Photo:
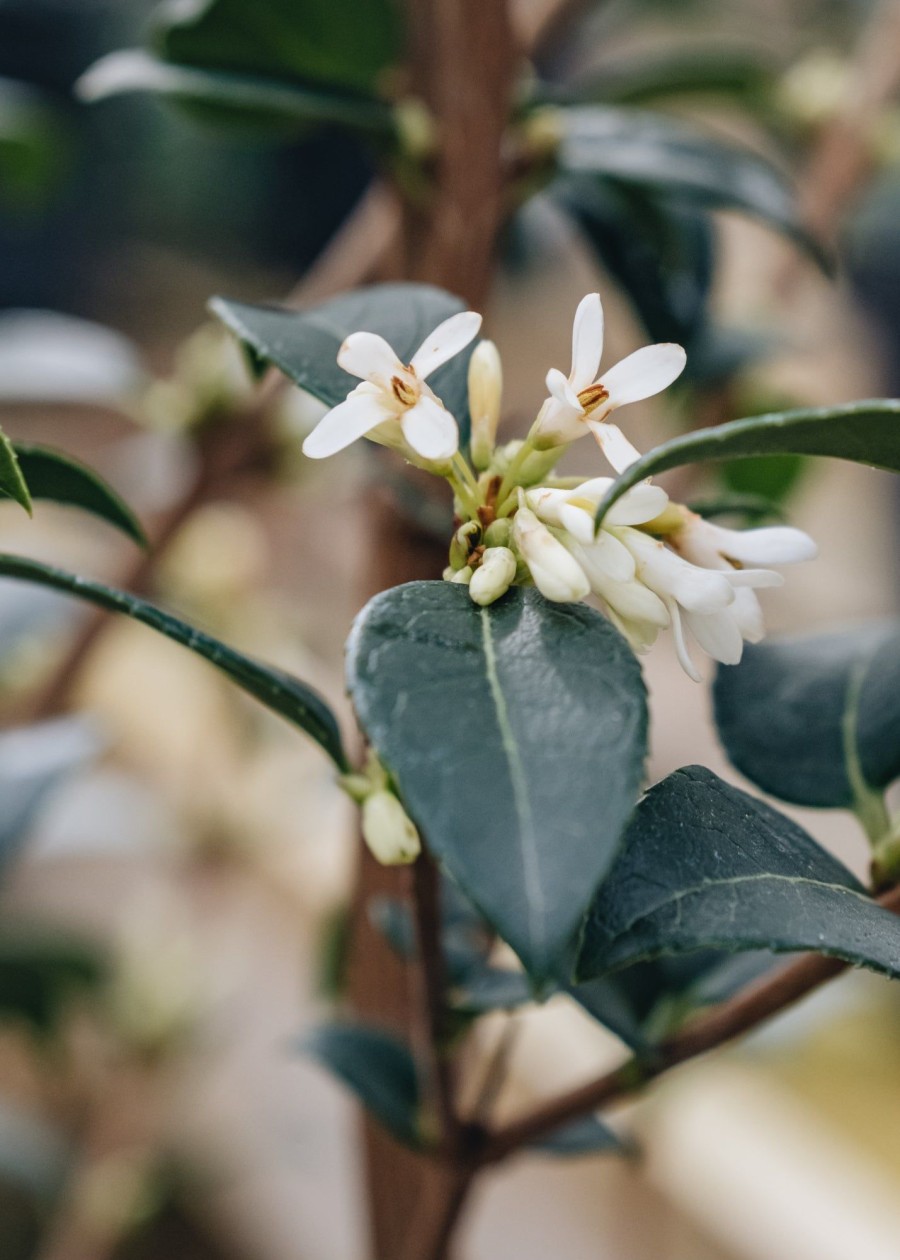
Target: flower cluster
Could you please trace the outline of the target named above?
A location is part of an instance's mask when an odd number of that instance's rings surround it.
[[[363,381],[342,404],[330,411],[304,443],[304,451],[315,458],[332,454],[362,435],[400,450],[408,459],[446,478],[453,488],[458,521],[444,578],[467,586],[474,603],[488,606],[514,585],[534,584],[548,600],[568,603],[594,596],[637,652],[647,651],[662,630],[672,631],[680,663],[692,679],[701,680],[688,648],[688,632],[703,651],[721,663],[737,664],[745,641],[757,642],[765,632],[756,589],[782,584],[778,566],[814,558],[817,547],[804,532],[786,526],[734,531],[702,519],[647,480],[619,497],[596,530],[595,513],[613,479],[556,476],[555,466],[570,443],[590,432],[613,469],[621,474],[640,454],[610,417],[621,406],[653,396],[674,383],[687,361],[682,347],[666,343],[642,348],[598,376],[603,345],[603,310],[598,293],[582,299],[574,317],[571,373],[551,369],[546,376],[547,395],[526,439],[496,446],[502,387],[500,358],[492,342],[482,341],[471,354],[468,379],[471,422],[470,462],[460,453],[458,423],[426,383],[427,376],[474,341],[482,320],[473,311],[457,314],[440,325],[405,366],[383,338],[364,332],[352,334],[342,345],[337,362]]]

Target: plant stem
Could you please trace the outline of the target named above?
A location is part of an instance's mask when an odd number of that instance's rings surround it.
[[[438,1148],[451,1152],[456,1146],[459,1124],[454,1105],[454,1085],[451,1065],[446,1053],[445,969],[441,935],[440,876],[437,865],[427,852],[423,851],[412,867],[412,898],[417,937],[419,965],[415,970],[419,993],[420,1053],[428,1068],[430,1090],[437,1114],[439,1129]]]
[[[634,1059],[596,1080],[549,1101],[517,1120],[487,1135],[478,1157],[482,1164],[496,1163],[515,1151],[548,1135],[566,1123],[619,1101],[670,1069],[718,1047],[755,1028],[845,970],[849,965],[836,959],[813,954],[805,956],[781,969],[773,976],[765,977],[707,1013],[698,1017],[659,1046],[651,1063],[642,1063]],[[895,887],[877,899],[880,904],[895,913],[900,913],[900,888]]]

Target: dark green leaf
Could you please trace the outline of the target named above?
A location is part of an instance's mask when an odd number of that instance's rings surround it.
[[[366,92],[375,90],[380,76],[398,56],[400,33],[397,10],[391,0],[352,0],[339,4],[331,0],[240,0],[195,0],[190,5],[171,0],[158,8],[153,33],[154,50],[164,59],[175,63],[297,82],[308,81]]]
[[[883,789],[900,776],[900,622],[888,622],[850,631],[749,645],[740,666],[719,668],[714,689],[715,714],[720,736],[733,765],[761,788],[789,802],[820,807],[857,808],[868,792]]]
[[[627,490],[645,478],[678,467],[705,461],[783,454],[834,457],[893,471],[900,472],[900,400],[864,400],[832,407],[791,410],[743,419],[682,435],[655,448],[639,459],[617,478],[598,508],[596,519],[598,526],[609,509]]]
[[[404,801],[433,852],[538,980],[547,981],[560,967],[596,885],[610,865],[641,781],[646,743],[646,702],[639,666],[625,642],[603,617],[582,605],[549,604],[534,590],[514,589],[489,609],[477,609],[463,587],[441,582],[417,582],[380,594],[360,613],[348,644],[348,683],[363,729],[395,780]]]
[[[124,614],[150,627],[209,661],[245,691],[315,739],[342,771],[349,768],[334,714],[317,692],[281,670],[261,664],[197,629],[138,598],[76,575],[16,556],[0,555],[0,574],[63,591],[103,608]]]
[[[558,158],[562,170],[571,173],[590,173],[653,189],[704,207],[740,210],[782,231],[821,259],[821,252],[802,227],[792,189],[782,173],[759,154],[729,144],[671,117],[624,108],[598,106],[561,109],[564,130]]]
[[[420,1096],[415,1062],[407,1047],[393,1036],[376,1028],[359,1025],[334,1023],[317,1028],[299,1043],[300,1050],[314,1057],[350,1088],[388,1131],[404,1144],[414,1147],[422,1145],[419,1129]]]
[[[31,212],[42,209],[68,166],[68,134],[60,116],[31,84],[0,76],[0,200],[7,209],[20,212]]]
[[[15,447],[0,429],[0,494],[13,499],[31,515],[32,503],[30,492],[22,471]]]
[[[474,967],[465,975],[455,987],[453,1002],[455,1009],[472,1014],[480,1014],[494,1010],[512,1010],[533,1000],[533,989],[525,972],[483,965]]]
[[[783,505],[794,491],[810,465],[801,455],[782,455],[751,457],[724,463],[720,469],[720,476],[725,486],[737,494],[762,497],[769,500],[771,505]]]
[[[624,1155],[634,1154],[634,1148],[617,1135],[613,1130],[594,1116],[586,1116],[568,1124],[532,1145],[531,1149],[546,1154],[564,1157],[571,1157],[609,1153]]]
[[[68,777],[79,770],[98,754],[101,746],[97,731],[81,718],[64,718],[0,733],[0,873],[21,848],[39,811],[53,791]]]
[[[226,72],[213,68],[176,65],[156,58],[139,49],[119,51],[105,56],[87,71],[76,86],[81,100],[92,103],[124,94],[146,91],[208,112],[211,121],[232,122],[240,125],[271,127],[288,132],[314,125],[331,124],[366,133],[389,135],[392,131],[392,117],[388,107],[380,103],[251,75]]]
[[[693,501],[688,505],[690,510],[704,519],[715,520],[724,517],[736,518],[744,525],[762,523],[768,521],[784,521],[784,516],[768,498],[763,496],[728,493],[715,498]]]
[[[335,358],[343,341],[352,331],[372,331],[386,338],[403,362],[408,362],[427,336],[444,320],[465,308],[461,300],[438,288],[419,284],[377,285],[348,294],[301,312],[244,304],[221,298],[212,299],[210,310],[262,360],[275,365],[296,384],[330,406],[338,405],[359,382],[338,366]],[[429,384],[457,420],[464,435],[468,430],[467,372],[474,343],[429,377]]]
[[[62,453],[47,448],[19,443],[14,443],[19,464],[33,499],[48,500],[81,508],[119,529],[139,545],[146,546],[146,538],[138,521],[130,509],[111,487],[93,471]]]
[[[620,57],[591,74],[578,80],[571,89],[572,95],[582,102],[594,101],[618,104],[635,104],[683,95],[707,94],[737,97],[742,103],[755,102],[771,89],[774,78],[773,70],[757,49],[723,45],[717,41],[715,46],[668,47],[662,50],[646,50],[638,57],[625,59]]]
[[[103,971],[97,952],[83,941],[71,939],[52,933],[43,933],[24,923],[15,926],[7,924],[0,938],[0,1018],[24,1020],[40,1032],[51,1032],[70,999],[78,993],[96,985],[102,979]]]
[[[704,767],[687,767],[676,772],[650,790],[636,810],[617,860],[588,914],[578,971],[585,980],[643,959],[710,948],[733,952],[764,949],[777,953],[810,950],[893,976],[900,976],[900,919],[873,901],[852,874],[794,823],[769,806],[728,785]]]
[[[622,286],[653,341],[673,341],[689,347],[706,322],[706,304],[713,271],[713,238],[708,216],[702,211],[668,205],[651,190],[627,187],[589,175],[561,177],[551,185],[550,194],[574,218],[605,268]],[[692,355],[688,357],[688,370],[692,369]]]

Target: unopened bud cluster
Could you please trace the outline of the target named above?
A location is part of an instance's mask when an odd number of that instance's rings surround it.
[[[413,862],[421,851],[420,837],[416,828],[393,789],[386,772],[374,753],[370,752],[363,772],[344,775],[340,782],[344,789],[361,807],[361,825],[363,837],[374,857],[383,865],[404,865]]]

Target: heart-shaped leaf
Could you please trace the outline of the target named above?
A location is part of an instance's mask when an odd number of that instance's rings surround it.
[[[206,659],[246,692],[308,734],[328,753],[340,770],[348,770],[349,766],[334,713],[317,692],[281,670],[261,664],[201,631],[136,597],[91,580],[17,556],[0,555],[0,574],[59,590],[108,610],[126,615],[148,626]]]
[[[719,668],[714,688],[715,715],[720,737],[733,764],[754,783],[779,798],[803,805],[837,808],[861,808],[870,792],[883,790],[900,775],[900,623],[890,621],[852,631],[748,645],[740,666]]]
[[[416,582],[376,596],[359,615],[348,645],[348,685],[363,729],[390,773],[429,847],[537,979],[544,982],[560,969],[596,886],[610,865],[641,782],[646,745],[646,700],[638,663],[626,643],[605,619],[583,605],[551,604],[533,590],[514,589],[488,609],[475,607],[464,588],[447,582]]]
[[[354,1092],[365,1106],[400,1142],[415,1148],[422,1145],[419,1123],[420,1094],[415,1062],[407,1047],[393,1036],[379,1029],[361,1025],[333,1023],[315,1029],[299,1043],[299,1050],[314,1057]]]
[[[146,538],[139,522],[128,506],[106,482],[90,469],[60,452],[37,446],[15,443],[15,450],[21,471],[27,483],[32,499],[43,499],[80,508],[102,519],[120,530],[140,546],[146,546]]]
[[[331,407],[341,403],[359,382],[336,364],[338,349],[349,334],[358,331],[376,332],[387,340],[405,364],[439,324],[465,307],[459,299],[434,286],[407,283],[379,285],[357,290],[301,312],[246,304],[214,297],[209,308],[258,358],[277,367],[295,383]],[[429,385],[458,421],[464,437],[469,423],[467,384],[468,365],[475,342],[428,377]]]
[[[600,889],[587,919],[577,972],[586,980],[640,960],[709,948],[735,952],[762,949],[777,953],[810,950],[893,976],[900,976],[900,919],[873,901],[848,869],[818,845],[801,828],[769,806],[728,785],[709,770],[697,766],[680,769],[652,788],[637,808],[612,871]]]
[[[611,506],[629,489],[643,479],[674,468],[705,461],[777,454],[820,456],[839,458],[900,473],[900,400],[864,400],[832,407],[791,410],[743,419],[682,435],[651,450],[618,476],[599,505],[596,517],[598,527]]]

